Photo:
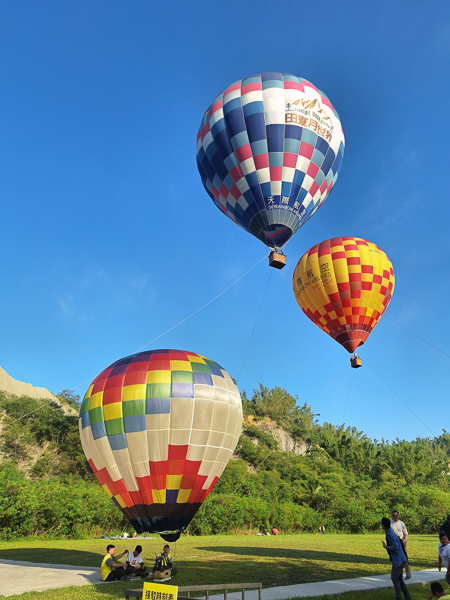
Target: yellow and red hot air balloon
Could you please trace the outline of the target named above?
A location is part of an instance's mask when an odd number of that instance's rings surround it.
[[[386,254],[376,245],[363,239],[354,237],[339,237],[326,240],[310,249],[298,262],[293,275],[293,287],[296,300],[307,317],[351,353],[355,352],[356,348],[363,345],[385,311],[391,299],[395,283],[393,266]]]
[[[138,532],[157,532],[167,541],[175,541],[187,526],[220,477],[238,442],[242,423],[242,404],[238,389],[229,374],[219,365],[206,357],[190,352],[171,350],[155,350],[135,354],[117,361],[104,370],[93,382],[86,393],[80,410],[79,427],[83,450],[97,478],[114,503]]]

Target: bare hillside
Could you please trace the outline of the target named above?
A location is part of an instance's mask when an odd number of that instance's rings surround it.
[[[16,396],[27,396],[36,399],[46,399],[51,400],[60,405],[65,414],[75,414],[78,412],[72,407],[62,403],[58,398],[46,389],[41,387],[34,387],[32,384],[19,381],[10,376],[4,369],[0,367],[0,390],[5,392],[8,394]]]

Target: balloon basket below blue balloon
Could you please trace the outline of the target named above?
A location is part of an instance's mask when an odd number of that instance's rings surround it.
[[[286,265],[286,259],[285,255],[279,252],[273,251],[271,251],[269,257],[269,266],[277,269],[281,269],[285,267]]]

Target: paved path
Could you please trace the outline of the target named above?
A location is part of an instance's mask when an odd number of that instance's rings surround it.
[[[21,562],[4,560],[0,560],[0,595],[7,596],[32,591],[41,591],[72,586],[79,586],[102,583],[100,576],[100,568],[92,567],[80,567],[42,563]],[[262,589],[262,600],[281,600],[293,597],[318,596],[326,594],[335,594],[350,591],[361,591],[391,587],[392,583],[388,574],[357,578],[341,579],[333,581],[310,583]],[[413,584],[443,579],[444,575],[436,569],[430,569],[419,571],[414,571],[412,579],[406,584]],[[246,592],[245,596],[246,600],[258,600],[257,590]],[[227,594],[228,600],[242,600],[241,592]],[[211,595],[209,600],[223,600],[223,595]],[[133,587],[132,580],[129,587]]]
[[[394,594],[393,585],[389,574],[384,574],[365,577],[335,580],[330,581],[300,584],[280,587],[266,588],[262,590],[262,600],[280,600],[295,597],[318,596],[336,594],[352,591],[364,591],[391,587]],[[435,569],[415,571],[411,580],[406,581],[407,585],[417,584],[417,583],[433,581],[444,578],[444,574]],[[242,600],[242,592],[234,593],[227,592],[227,600]],[[258,592],[256,590],[245,593],[245,600],[258,600]],[[211,595],[208,600],[223,600],[223,595]]]
[[[101,583],[100,568],[90,567],[80,567],[42,563],[11,561],[2,559],[0,562],[0,595],[7,596],[15,594],[19,594],[30,591],[41,591],[72,586],[80,586]]]

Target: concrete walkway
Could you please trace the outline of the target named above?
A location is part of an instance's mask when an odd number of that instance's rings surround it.
[[[0,595],[7,596],[32,591],[41,591],[72,586],[79,586],[102,583],[100,573],[100,568],[92,567],[81,567],[43,563],[22,562],[6,560],[0,559]]]
[[[390,574],[384,574],[357,578],[343,579],[330,581],[300,584],[280,587],[266,588],[262,590],[262,600],[281,600],[296,597],[319,596],[335,594],[352,591],[365,591],[384,588],[391,588],[394,594],[393,584],[390,578]],[[429,582],[444,578],[445,573],[440,572],[436,569],[414,571],[411,579],[404,582],[409,585]],[[245,600],[258,600],[258,593],[256,589],[245,593]],[[242,592],[234,593],[227,592],[227,600],[242,600]],[[208,600],[223,600],[223,595],[211,595]]]
[[[41,591],[72,586],[80,586],[101,583],[100,568],[94,567],[80,567],[42,563],[21,562],[5,560],[0,560],[0,596],[7,596],[32,591]],[[279,587],[267,588],[262,590],[262,600],[281,600],[293,597],[318,596],[329,594],[336,594],[349,591],[364,591],[368,590],[393,587],[389,574],[384,574],[358,578],[342,579],[331,581],[301,584]],[[412,579],[407,582],[408,585],[443,579],[445,575],[436,569],[414,571]],[[258,600],[257,590],[245,592],[245,600]],[[241,592],[229,593],[227,595],[228,600],[242,600]],[[209,596],[210,600],[223,600],[223,594]],[[129,582],[129,587],[133,587],[133,580]],[[172,581],[176,586],[176,578]]]

